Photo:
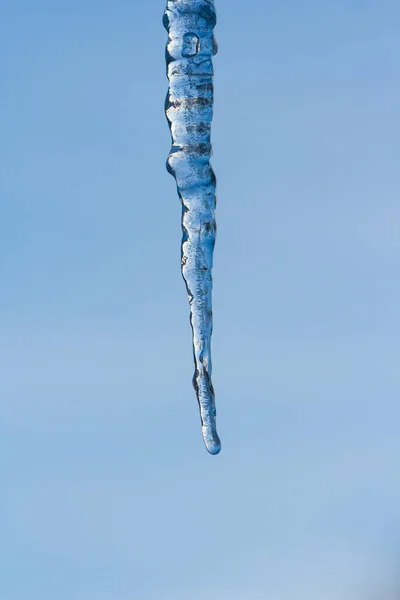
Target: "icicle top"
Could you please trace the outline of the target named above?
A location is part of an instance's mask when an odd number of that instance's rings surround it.
[[[213,34],[213,30],[216,24],[216,14],[213,0],[168,0],[166,9],[164,13],[163,23],[169,34],[169,38],[166,50],[167,66],[173,61],[184,61],[196,57],[200,57],[202,61],[209,59],[217,52],[217,45]]]

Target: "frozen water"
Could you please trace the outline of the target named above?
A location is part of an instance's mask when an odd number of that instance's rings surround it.
[[[193,382],[199,404],[203,437],[207,450],[213,455],[220,451],[221,445],[216,429],[215,397],[211,379],[212,291],[212,268],[215,233],[216,178],[210,163],[211,150],[210,133],[213,110],[212,56],[216,53],[217,47],[213,34],[216,21],[214,2],[210,0],[168,0],[163,21],[169,35],[166,51],[167,73],[169,80],[169,88],[166,100],[166,114],[172,137],[172,145],[167,164],[168,171],[174,176],[182,206],[182,273],[189,297],[195,367]]]

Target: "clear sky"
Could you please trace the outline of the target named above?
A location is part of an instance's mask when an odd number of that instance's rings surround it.
[[[196,399],[191,384],[193,370],[187,299],[180,273],[180,207],[173,178],[164,170],[171,139],[162,109],[167,86],[164,62],[166,33],[161,24],[163,0],[0,0],[0,458],[1,490],[0,597],[7,600],[396,600],[393,589],[399,566],[400,518],[400,349],[399,345],[400,169],[400,3],[396,0],[218,0],[215,119],[213,128],[214,166],[218,180],[218,233],[215,257],[213,364],[222,454],[209,456],[202,443]]]

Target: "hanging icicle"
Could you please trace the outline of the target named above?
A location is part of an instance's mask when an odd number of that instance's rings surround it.
[[[212,454],[217,454],[222,449],[216,428],[215,396],[211,380],[212,292],[212,268],[215,233],[216,178],[210,163],[211,149],[210,134],[213,111],[213,74],[212,57],[218,49],[212,32],[217,21],[213,0],[168,0],[163,21],[169,35],[166,51],[167,71],[169,87],[166,103],[166,114],[172,137],[172,145],[167,164],[168,171],[174,176],[182,206],[182,272],[189,298],[195,368],[193,383],[199,403],[203,437],[207,450]]]

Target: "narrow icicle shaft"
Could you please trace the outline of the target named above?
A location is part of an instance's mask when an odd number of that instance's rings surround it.
[[[166,114],[172,137],[172,146],[167,163],[167,169],[174,176],[182,206],[182,273],[189,297],[195,367],[193,382],[199,404],[203,437],[207,450],[213,455],[220,451],[221,445],[216,429],[215,398],[211,378],[212,292],[212,268],[215,233],[216,178],[210,163],[211,150],[210,133],[213,109],[212,57],[218,49],[212,32],[216,23],[216,14],[213,0],[168,0],[163,21],[169,35],[166,51],[167,71],[169,87],[166,103]]]

